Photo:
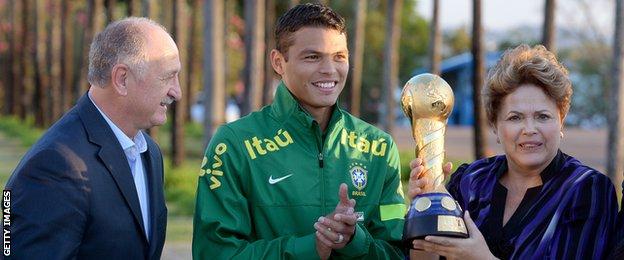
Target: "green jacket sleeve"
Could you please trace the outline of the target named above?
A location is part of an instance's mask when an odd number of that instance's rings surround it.
[[[400,180],[400,162],[398,150],[395,144],[391,141],[390,151],[384,163],[387,164],[384,185],[377,213],[372,215],[372,220],[366,227],[361,223],[357,223],[355,235],[350,243],[345,247],[336,251],[338,256],[343,258],[374,259],[404,259],[401,242],[403,230],[404,218],[406,209],[403,192]]]
[[[249,171],[248,160],[234,133],[228,126],[223,126],[218,129],[207,148],[202,164],[198,183],[195,215],[194,217],[192,251],[193,259],[319,259],[315,245],[315,237],[313,233],[302,237],[288,236],[278,237],[271,240],[255,239],[246,189],[250,186],[246,177]]]

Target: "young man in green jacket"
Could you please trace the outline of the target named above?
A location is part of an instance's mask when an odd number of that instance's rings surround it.
[[[400,178],[398,150],[390,135],[340,109],[336,101],[345,84],[349,66],[345,24],[343,18],[328,7],[316,4],[303,4],[293,8],[278,19],[275,34],[277,46],[271,53],[272,67],[282,78],[272,104],[239,120],[220,127],[208,146],[201,168],[198,186],[193,238],[193,257],[197,259],[314,259],[341,258],[402,259],[401,240],[405,210]]]

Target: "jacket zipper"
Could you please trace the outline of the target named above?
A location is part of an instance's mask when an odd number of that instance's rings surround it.
[[[326,214],[325,210],[326,206],[325,199],[325,186],[324,169],[323,171],[324,165],[323,144],[323,140],[321,131],[319,125],[315,121],[314,125],[316,126],[314,130],[317,141],[318,155],[317,154],[318,163],[320,171],[321,193],[321,205],[322,207],[321,212],[324,216]]]

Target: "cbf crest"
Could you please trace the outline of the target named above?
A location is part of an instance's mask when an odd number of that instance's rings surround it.
[[[368,181],[367,176],[368,170],[367,172],[366,167],[361,164],[357,163],[354,163],[350,165],[350,169],[349,171],[353,186],[354,186],[356,190],[352,191],[352,196],[366,196],[365,192],[363,190],[366,186]]]

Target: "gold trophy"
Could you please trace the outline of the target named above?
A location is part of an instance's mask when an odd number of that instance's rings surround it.
[[[450,195],[444,186],[444,175],[442,169],[444,157],[444,139],[447,120],[452,110],[454,103],[454,97],[451,87],[440,76],[424,73],[411,78],[404,86],[401,97],[401,106],[406,116],[410,119],[412,131],[416,144],[416,157],[421,159],[425,168],[422,175],[428,175],[433,181],[432,188],[417,196],[413,199],[406,217],[403,235],[403,242],[410,248],[414,239],[421,239],[428,235],[446,236],[467,238],[468,234],[462,215],[462,210],[459,205]]]

